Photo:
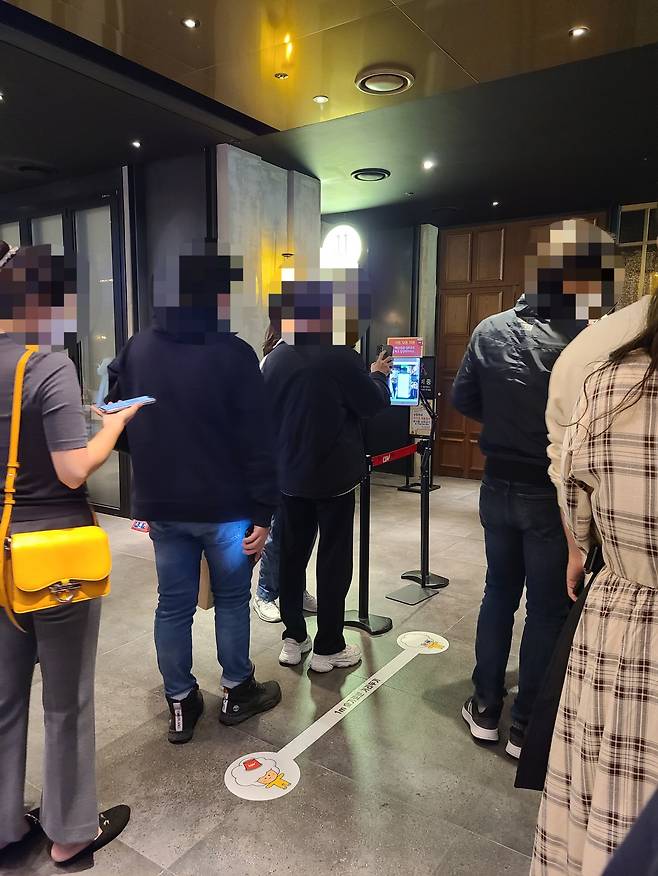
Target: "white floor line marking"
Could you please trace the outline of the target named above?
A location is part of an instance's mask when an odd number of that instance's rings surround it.
[[[349,714],[419,654],[438,654],[448,649],[449,644],[446,639],[433,633],[421,632],[407,632],[398,637],[398,643],[403,650],[369,678],[277,752],[258,752],[241,756],[228,767],[225,773],[225,784],[232,793],[240,798],[255,801],[276,799],[292,791],[300,779],[300,771],[295,759]]]
[[[298,736],[281,749],[280,753],[294,760],[334,726],[346,717],[353,709],[376,691],[383,684],[418,655],[415,651],[406,650],[401,652],[378,671],[360,685],[335,706],[319,718]]]

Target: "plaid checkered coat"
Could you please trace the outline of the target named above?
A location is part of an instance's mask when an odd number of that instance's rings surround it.
[[[531,869],[532,876],[598,876],[658,785],[658,379],[652,378],[640,400],[629,409],[611,417],[612,410],[644,375],[649,359],[639,353],[590,377],[565,437],[562,466],[565,505],[571,529],[583,550],[589,547],[593,526],[601,535],[605,567],[591,587],[572,646],[550,754],[548,771],[538,820]]]

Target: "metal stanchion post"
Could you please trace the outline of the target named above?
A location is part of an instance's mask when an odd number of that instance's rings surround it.
[[[387,617],[369,614],[369,542],[370,520],[370,477],[372,469],[371,457],[367,456],[367,471],[360,483],[360,516],[359,559],[359,606],[358,611],[350,610],[345,613],[345,626],[352,627],[365,631],[372,635],[379,635],[390,631],[392,627],[392,620]]]
[[[438,590],[448,586],[449,579],[432,573],[429,569],[429,557],[430,497],[432,473],[431,468],[431,455],[434,433],[435,416],[432,411],[433,422],[432,433],[429,438],[419,442],[418,448],[421,454],[421,568],[403,573],[401,579],[415,582],[415,584],[408,585],[388,595],[389,599],[409,605],[415,605],[430,598],[436,594]],[[431,410],[425,399],[422,399],[427,409]]]

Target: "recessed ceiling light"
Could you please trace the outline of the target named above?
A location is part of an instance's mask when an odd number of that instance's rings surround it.
[[[281,71],[274,73],[274,78],[275,78],[279,80],[284,80],[288,78],[289,74],[285,72]]]
[[[4,95],[1,91],[0,93],[0,101],[1,103],[4,99]]]
[[[351,173],[351,177],[359,181],[381,181],[391,176],[390,171],[383,168],[363,168],[355,170]]]
[[[412,191],[407,191],[403,194],[408,197],[412,197],[415,193]]]
[[[135,148],[141,148],[141,141],[139,140],[133,140],[131,143],[131,145]]]
[[[182,25],[189,29],[194,29],[199,27],[201,23],[198,19],[189,17],[181,19],[181,23]]]
[[[578,38],[583,36],[589,32],[590,28],[584,25],[580,25],[572,27],[569,31],[569,35],[573,38]]]
[[[436,166],[436,161],[435,161],[431,159],[427,159],[423,161],[422,166],[425,171],[430,170]]]
[[[317,103],[318,104],[324,104],[328,102],[329,101],[329,97],[325,95],[317,95],[313,97],[313,101]]]
[[[499,205],[499,201],[495,200],[497,201],[493,201],[492,204],[493,207],[497,207]]]
[[[399,68],[384,66],[366,68],[359,73],[355,79],[356,87],[364,93],[383,95],[400,93],[409,89],[414,85],[415,79],[414,75],[409,71]]]

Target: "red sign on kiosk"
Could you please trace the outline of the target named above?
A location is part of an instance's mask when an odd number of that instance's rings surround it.
[[[387,344],[392,347],[392,353],[393,357],[410,358],[418,358],[423,356],[423,339],[418,337],[396,337],[387,339]]]

